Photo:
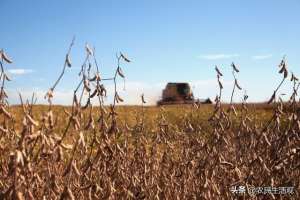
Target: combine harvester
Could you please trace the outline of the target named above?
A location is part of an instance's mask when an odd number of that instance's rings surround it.
[[[157,102],[157,105],[168,105],[187,104],[192,104],[196,103],[207,104],[212,104],[212,102],[209,98],[205,99],[195,99],[189,84],[187,83],[168,83],[162,93],[162,99]]]

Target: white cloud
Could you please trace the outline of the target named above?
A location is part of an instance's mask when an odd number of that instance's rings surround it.
[[[239,57],[239,54],[208,54],[206,55],[200,55],[199,58],[201,59],[210,60],[214,60],[227,59]]]
[[[214,86],[218,87],[218,84],[217,79],[208,79],[204,80],[198,80],[192,81],[190,82],[191,86],[196,86],[194,87],[201,86]],[[222,80],[221,81],[224,86],[227,85],[233,84],[232,83],[232,81]]]
[[[156,102],[161,99],[162,91],[166,87],[167,82],[150,83],[140,81],[136,81],[126,82],[124,91],[124,84],[120,81],[117,86],[117,90],[119,94],[125,101],[118,105],[141,105],[141,94],[144,94],[146,105],[156,105]],[[192,88],[195,98],[207,98],[209,97],[213,99],[218,92],[218,85],[216,79],[208,79],[206,80],[196,80],[188,82]],[[37,104],[48,104],[47,100],[43,99],[47,91],[48,90],[35,87],[31,89],[10,89],[7,91],[8,95],[8,99],[11,104],[19,104],[20,102],[18,92],[20,92],[24,100],[32,98],[33,91],[37,100]],[[53,104],[66,105],[71,105],[73,97],[73,90],[55,90],[54,93]],[[114,85],[112,84],[108,84],[104,87],[107,89],[107,93],[108,97],[104,99],[106,105],[111,104],[113,99]],[[232,87],[233,82],[226,80],[221,80],[224,87],[224,97],[225,99],[229,98]],[[96,98],[92,100],[93,105],[99,105]],[[86,94],[82,101],[82,105],[87,101]]]
[[[143,93],[148,106],[149,105],[156,105],[156,102],[161,99],[162,91],[166,87],[167,82],[160,82],[153,84],[145,82],[135,81],[137,82],[126,82],[126,89],[124,92],[123,84],[120,82],[118,85],[118,90],[120,95],[124,100],[123,105],[141,105],[141,99],[140,97]],[[216,79],[205,79],[207,80],[202,80],[186,81],[189,83],[192,90],[194,94],[195,98],[214,98],[218,92],[218,83]],[[221,80],[224,87],[225,97],[226,98],[230,97],[233,81],[227,80]],[[112,84],[106,86],[108,94],[111,98],[114,88]],[[111,100],[109,97],[107,101],[108,104]]]
[[[14,69],[10,69],[7,71],[11,74],[18,75],[22,75],[30,73],[34,72],[33,71],[32,69],[26,69],[20,68],[16,68]]]
[[[271,54],[266,54],[264,55],[260,55],[252,56],[252,59],[255,60],[263,60],[271,58],[273,55]]]
[[[123,82],[119,81],[117,86],[117,90],[119,94],[124,100],[124,102],[118,105],[141,105],[141,95],[144,94],[148,106],[149,105],[155,105],[157,100],[159,100],[161,93],[162,89],[165,87],[165,83],[157,83],[153,84],[142,82],[137,81],[133,82],[126,82],[125,87],[125,91],[124,88]],[[11,104],[19,104],[20,102],[18,93],[20,92],[22,96],[23,100],[31,100],[33,93],[37,99],[37,104],[48,104],[47,100],[44,97],[48,89],[35,88],[30,89],[8,89],[7,91],[8,95],[8,99]],[[71,105],[73,98],[73,90],[58,90],[60,89],[54,91],[53,104],[66,105]],[[106,84],[105,87],[107,91],[107,96],[104,100],[106,105],[108,105],[113,102],[114,88],[114,84]],[[87,94],[85,94],[82,100],[82,104],[86,103],[87,98]],[[98,99],[94,98],[92,101],[93,105],[98,105]],[[82,94],[78,91],[78,95]]]
[[[211,100],[214,100],[215,96],[219,93],[219,87],[218,83],[216,79],[208,79],[206,80],[199,80],[191,81],[190,84],[195,98],[203,99],[207,98],[211,98]],[[230,99],[231,94],[233,85],[233,80],[221,80],[221,82],[224,88],[223,87],[222,94],[222,101],[228,102]],[[235,97],[234,100],[239,100],[238,97]],[[236,91],[236,93],[239,93],[241,91]]]
[[[140,105],[141,103],[141,95],[144,94],[145,99],[147,103],[147,105],[155,105],[156,103],[160,98],[162,90],[165,87],[166,83],[157,83],[153,84],[145,82],[137,81],[133,81],[129,82],[125,82],[125,91],[124,88],[124,84],[120,82],[118,85],[118,89],[120,96],[124,99],[124,103],[121,104],[132,105]],[[106,86],[108,93],[108,95],[112,96],[113,95],[114,87],[112,84],[110,84]],[[110,102],[110,99],[108,97],[107,102]]]
[[[44,98],[44,97],[47,92],[47,89],[33,88],[31,89],[8,89],[7,91],[8,95],[8,99],[11,104],[20,104],[19,92],[22,96],[22,98],[25,102],[28,98],[28,100],[31,100],[33,93],[37,99],[37,104],[48,104],[47,100],[45,99]],[[57,90],[59,91],[54,91],[54,93],[53,104],[66,105],[71,105],[73,96],[73,91],[62,91]]]

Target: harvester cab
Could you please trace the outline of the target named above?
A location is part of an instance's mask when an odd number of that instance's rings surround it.
[[[159,105],[174,104],[191,104],[195,102],[194,97],[189,84],[187,83],[168,83],[162,93],[162,99],[156,103]]]

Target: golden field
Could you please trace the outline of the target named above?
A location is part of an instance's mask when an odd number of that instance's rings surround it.
[[[4,52],[0,52],[1,75],[0,114],[0,199],[61,199],[178,199],[300,199],[300,118],[297,92],[300,84],[298,79],[293,73],[290,80],[293,84],[293,93],[286,103],[277,94],[283,82],[288,80],[288,72],[284,58],[279,65],[282,79],[267,104],[248,104],[246,94],[241,104],[234,104],[232,100],[227,104],[222,103],[222,93],[223,87],[220,77],[224,76],[216,66],[217,79],[219,86],[219,93],[213,105],[205,105],[199,104],[156,107],[149,107],[144,105],[147,100],[142,94],[140,106],[118,106],[118,103],[125,101],[119,95],[116,87],[118,78],[126,78],[120,67],[123,61],[129,64],[130,60],[120,53],[117,58],[118,65],[112,78],[106,79],[114,82],[114,97],[111,105],[104,105],[103,97],[107,94],[101,78],[95,56],[90,48],[86,47],[86,57],[79,75],[82,79],[74,91],[73,102],[69,107],[51,105],[55,94],[55,88],[63,77],[66,67],[71,67],[70,54],[73,41],[68,51],[62,73],[46,95],[49,105],[35,105],[34,97],[30,102],[22,99],[20,106],[10,106],[4,82],[9,81],[5,71],[5,65],[12,62]],[[232,63],[233,83],[232,98],[236,89],[241,90],[236,77],[239,70]],[[98,100],[98,107],[92,104],[92,99]],[[89,73],[92,67],[96,69],[96,74]]]

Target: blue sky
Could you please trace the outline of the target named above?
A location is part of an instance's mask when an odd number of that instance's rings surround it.
[[[144,93],[148,102],[153,103],[159,98],[161,90],[167,82],[183,81],[191,83],[196,97],[203,98],[209,97],[214,98],[217,92],[216,78],[213,66],[218,65],[224,74],[224,100],[229,101],[232,82],[230,63],[234,61],[239,67],[241,72],[238,76],[242,87],[247,90],[250,101],[263,101],[269,98],[281,77],[277,72],[277,67],[283,55],[287,55],[289,69],[300,76],[300,44],[299,40],[300,30],[300,2],[296,0],[264,0],[234,1],[166,0],[131,0],[125,1],[109,0],[100,0],[80,1],[70,0],[32,1],[0,0],[1,16],[0,48],[4,49],[14,61],[13,65],[7,66],[13,80],[8,86],[11,103],[18,103],[16,92],[21,91],[26,98],[34,91],[39,95],[39,103],[46,103],[42,96],[52,84],[60,73],[67,48],[73,36],[77,36],[71,55],[73,62],[73,67],[67,71],[63,80],[58,86],[54,103],[63,104],[72,103],[70,97],[78,79],[79,68],[85,55],[84,47],[86,42],[96,47],[96,55],[101,64],[101,71],[104,77],[111,77],[116,66],[115,53],[122,50],[133,62],[122,67],[126,75],[126,91],[122,91],[123,96],[128,104],[133,104],[139,102],[139,94]],[[286,83],[283,88],[282,93],[290,93],[290,84]],[[238,93],[234,101],[239,101],[242,93]],[[107,87],[111,88],[111,83],[106,83]]]

